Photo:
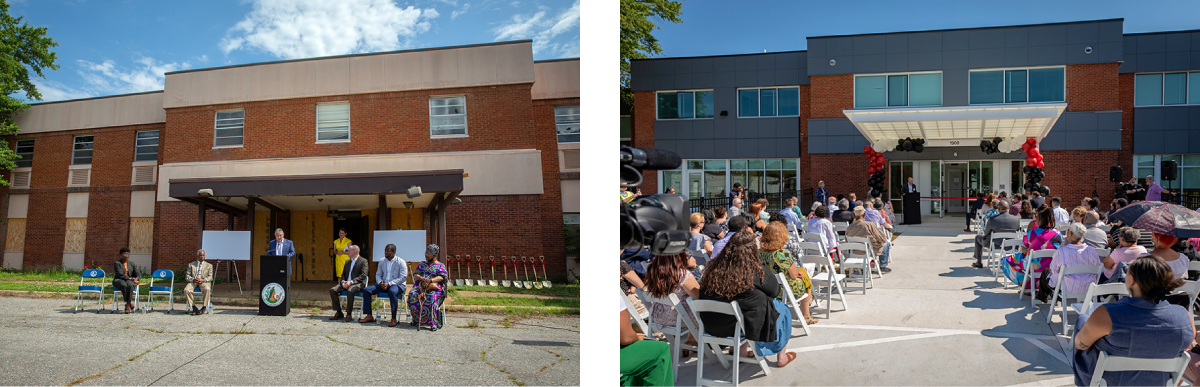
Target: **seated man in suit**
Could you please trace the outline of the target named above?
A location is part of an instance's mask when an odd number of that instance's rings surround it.
[[[986,245],[994,232],[1016,232],[1020,226],[1020,218],[1008,213],[1009,203],[1004,200],[996,200],[996,209],[1000,214],[990,219],[985,228],[984,235],[975,235],[975,244],[974,257],[977,261],[972,264],[973,267],[982,268],[981,255]],[[1000,247],[1000,243],[998,242],[993,246]]]
[[[210,301],[211,289],[211,283],[213,280],[213,266],[209,263],[205,261],[205,251],[200,249],[197,253],[197,260],[189,264],[186,273],[186,279],[188,283],[184,289],[184,293],[188,307],[193,315],[198,315],[202,313],[202,309],[195,306],[193,293],[196,288],[200,288],[203,298],[203,303],[200,305],[206,308]]]
[[[337,285],[330,289],[332,305],[336,312],[329,320],[335,320],[342,319],[343,322],[351,322],[354,302],[354,295],[366,286],[368,267],[368,263],[366,259],[359,256],[359,248],[356,244],[349,246],[350,259],[346,263],[343,269],[343,274]],[[340,292],[347,291],[347,305],[344,316],[340,305]]]
[[[286,256],[288,259],[288,275],[290,276],[292,272],[291,265],[291,260],[295,257],[296,253],[293,242],[284,238],[284,232],[281,228],[277,228],[274,233],[275,239],[270,241],[266,253],[269,255]]]
[[[126,304],[123,312],[127,314],[134,308],[132,303],[135,299],[136,295],[134,292],[139,283],[140,273],[136,267],[128,262],[130,251],[128,248],[124,247],[119,250],[120,258],[115,262],[114,269],[114,277],[112,285],[116,291],[120,291],[123,295]]]
[[[399,295],[405,293],[405,280],[407,276],[407,263],[402,259],[396,256],[396,247],[393,243],[385,246],[385,257],[377,264],[376,280],[377,284],[368,286],[363,291],[363,307],[364,317],[358,321],[362,323],[368,323],[376,321],[372,315],[372,303],[371,296],[385,293],[390,300],[391,310],[391,319],[388,326],[393,327],[397,325],[396,313],[399,302]]]

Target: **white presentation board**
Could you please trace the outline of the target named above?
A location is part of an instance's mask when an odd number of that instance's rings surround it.
[[[387,244],[395,244],[397,248],[396,255],[407,262],[419,262],[424,259],[426,243],[426,231],[422,230],[376,230],[373,235],[372,252],[373,261],[380,261],[384,256],[384,249]]]
[[[250,260],[251,254],[251,231],[209,231],[205,230],[203,234],[202,249],[205,250],[206,260],[212,261],[219,260]]]

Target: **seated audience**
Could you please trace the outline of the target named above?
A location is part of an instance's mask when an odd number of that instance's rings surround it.
[[[1062,242],[1062,236],[1056,231],[1052,208],[1043,207],[1038,211],[1036,220],[1030,223],[1028,230],[1023,237],[1023,246],[1019,253],[1005,257],[1002,266],[1005,276],[1014,283],[1021,284],[1025,282],[1025,272],[1026,258],[1034,251],[1046,249],[1058,249]],[[1047,271],[1052,258],[1038,258],[1028,263],[1031,267],[1031,273]],[[1039,277],[1029,278],[1029,282],[1020,291],[1025,292],[1026,290],[1037,289],[1039,284]]]
[[[1116,264],[1122,262],[1129,263],[1141,256],[1147,254],[1147,250],[1142,246],[1136,245],[1137,241],[1140,237],[1140,230],[1130,227],[1124,227],[1119,230],[1120,246],[1112,250],[1109,255],[1103,258],[1103,263],[1105,270],[1102,274],[1100,282],[1105,283],[1108,279],[1113,277]]]
[[[645,289],[644,283],[641,279],[629,264],[622,259],[620,262],[620,285],[623,292],[630,303],[638,310],[639,314],[643,314],[647,313],[647,309],[637,296],[634,289]]]
[[[832,212],[830,220],[832,222],[844,222],[848,224],[853,221],[853,205],[850,201],[843,199],[838,201],[838,210]]]
[[[671,363],[672,355],[669,342],[660,341],[644,340],[645,334],[637,333],[633,328],[633,322],[623,299],[621,299],[620,312],[620,382],[622,386],[669,386],[674,385],[673,369]]]
[[[1017,193],[1013,195],[1012,202],[1009,208],[1009,213],[1019,217],[1022,209],[1022,203],[1023,198],[1022,194]]]
[[[700,232],[705,225],[703,214],[698,213],[692,213],[690,219],[690,237],[687,251],[696,258],[698,265],[704,265],[707,261],[713,249],[713,246],[710,237]]]
[[[766,198],[761,198],[755,202],[760,205],[759,210],[757,214],[759,218],[763,223],[763,228],[765,228],[766,223],[769,222],[769,213],[766,211],[769,206],[769,202]]]
[[[699,299],[699,285],[691,270],[698,264],[693,258],[689,258],[687,253],[671,255],[656,255],[647,268],[644,291],[657,298],[667,299],[669,294],[674,294],[679,298],[681,305],[686,311],[683,318],[692,318],[693,314],[687,303],[687,299]],[[652,321],[656,324],[675,327],[678,312],[670,305],[654,303],[650,307]],[[695,345],[695,338],[690,335],[685,342],[689,345]]]
[[[716,233],[716,237],[709,236],[714,240],[722,239],[728,231],[728,227],[727,223],[728,219],[727,212],[724,207],[716,207],[712,209],[714,218],[711,224],[706,226],[706,234],[711,233]],[[716,229],[707,229],[712,226],[716,226]],[[719,233],[717,233],[717,229],[720,229]]]
[[[1069,214],[1065,209],[1061,208],[1062,199],[1058,197],[1055,197],[1050,200],[1050,205],[1054,212],[1055,222],[1061,224],[1067,224],[1071,222],[1071,218]]]
[[[1023,195],[1019,215],[1020,219],[1028,219],[1033,220],[1036,214],[1036,211],[1027,195]]]
[[[1088,212],[1085,206],[1080,206],[1073,208],[1070,212],[1071,219],[1071,223],[1081,223],[1085,214]]]
[[[867,221],[875,224],[882,229],[890,228],[889,226],[884,220],[878,209],[882,207],[882,201],[878,199],[872,199],[874,200],[869,200],[862,206],[865,210],[865,214],[864,219]]]
[[[1031,193],[1030,203],[1033,205],[1035,212],[1039,209],[1046,204],[1045,199],[1040,193],[1035,191]]]
[[[761,249],[759,253],[759,257],[763,264],[775,274],[783,273],[787,280],[787,284],[781,284],[781,292],[776,298],[783,303],[789,301],[783,291],[791,291],[794,297],[799,300],[800,310],[807,324],[815,324],[819,321],[811,317],[809,306],[813,297],[800,298],[808,294],[812,288],[811,277],[805,268],[797,266],[795,262],[797,257],[785,247],[789,239],[785,223],[773,222],[768,226],[761,239]]]
[[[1097,249],[1106,248],[1108,247],[1108,238],[1104,231],[1098,227],[1099,219],[1097,212],[1086,212],[1082,218],[1082,224],[1084,225],[1086,232],[1084,239],[1085,244]]]
[[[878,255],[879,265],[882,272],[886,273],[892,270],[888,268],[890,249],[890,243],[884,233],[876,224],[866,220],[865,215],[866,211],[862,208],[857,208],[854,210],[855,220],[847,229],[846,233],[847,237],[861,237],[870,239],[873,251]]]
[[[821,206],[814,210],[816,217],[810,220],[807,226],[806,232],[821,235],[821,240],[807,240],[810,242],[817,242],[822,243],[825,247],[832,255],[832,259],[836,262],[840,261],[838,256],[832,253],[838,247],[837,235],[832,224],[827,218],[829,215],[828,208]]]
[[[197,253],[197,260],[189,264],[186,273],[186,279],[188,283],[184,289],[184,293],[187,303],[187,311],[193,315],[198,315],[202,313],[202,309],[195,306],[194,299],[194,290],[198,287],[201,291],[203,299],[202,307],[206,309],[210,301],[211,293],[211,284],[213,280],[213,268],[212,264],[205,261],[205,250],[199,250]]]
[[[838,205],[837,207],[838,198],[832,196],[827,199],[827,203],[824,204],[828,207],[829,211],[835,211],[839,209]]]
[[[777,354],[777,366],[782,367],[788,365],[797,355],[785,350],[791,335],[791,313],[787,306],[776,299],[781,287],[774,275],[769,275],[758,256],[754,235],[745,229],[733,236],[721,255],[708,266],[700,284],[700,299],[724,302],[736,301],[741,311],[745,337],[754,343],[753,353],[763,357]],[[698,317],[704,322],[706,333],[719,337],[733,337],[737,322],[733,315],[701,312]],[[729,348],[740,356],[749,357],[754,355],[744,352],[747,348]]]
[[[426,247],[425,260],[419,263],[412,273],[413,285],[408,294],[407,298],[411,317],[410,325],[419,327],[427,325],[435,330],[441,327],[440,310],[437,306],[446,295],[445,288],[440,284],[449,277],[447,269],[443,263],[439,262],[440,247],[435,244],[431,244]]]
[[[1191,317],[1184,308],[1169,303],[1164,299],[1172,290],[1184,284],[1166,263],[1155,257],[1141,257],[1130,263],[1126,278],[1126,286],[1132,295],[1116,302],[1103,304],[1089,315],[1081,315],[1076,326],[1073,360],[1075,385],[1086,386],[1091,384],[1100,351],[1112,356],[1157,359],[1170,359],[1178,356],[1192,346],[1195,332]],[[1103,378],[1109,386],[1165,386],[1170,377],[1169,373],[1136,371],[1104,372]]]
[[[793,224],[797,228],[801,227],[805,224],[801,222],[801,218],[796,213],[793,209],[796,203],[793,199],[789,198],[784,201],[784,208],[778,213],[785,217],[789,223]],[[770,221],[768,218],[768,222]]]
[[[130,255],[130,250],[123,246],[119,251],[119,257],[118,261],[114,262],[114,278],[112,282],[112,286],[115,290],[113,294],[113,301],[115,304],[115,292],[121,292],[125,301],[124,313],[128,314],[134,309],[133,302],[136,301],[136,291],[140,283],[140,273],[135,265],[131,265],[128,260]]]
[[[1008,203],[1002,200],[996,200],[994,209],[988,211],[994,215],[986,224],[983,235],[975,235],[975,244],[974,257],[977,261],[972,264],[973,267],[982,268],[983,266],[981,258],[985,246],[991,242],[991,235],[996,232],[1016,232],[1020,227],[1019,218],[1008,213]],[[1000,242],[996,240],[995,247],[1000,247]]]
[[[792,206],[792,209],[798,219],[803,219],[804,215],[800,206],[799,205],[799,199],[795,195],[790,198]]]
[[[757,215],[762,212],[764,207],[761,203],[757,202],[750,205],[748,212],[751,218],[751,225],[756,233],[759,232],[766,227],[766,224],[769,219],[769,215],[766,220],[762,219]]]
[[[732,235],[748,227],[749,222],[747,216],[738,216],[730,219],[727,223],[730,229],[728,233],[726,233],[725,237],[715,242],[713,248],[712,257],[718,256]]]
[[[1149,255],[1162,259],[1171,269],[1176,278],[1186,278],[1189,265],[1189,261],[1187,257],[1181,253],[1171,248],[1179,239],[1173,236],[1156,233],[1152,233],[1153,250],[1149,251]]]
[[[810,220],[815,217],[815,216],[814,212],[817,207],[822,205],[822,203],[820,202],[814,202],[810,208],[810,212],[806,218],[806,219]]]
[[[1049,280],[1042,283],[1047,284],[1041,288],[1038,294],[1038,299],[1047,301],[1055,287],[1061,288],[1064,293],[1086,294],[1089,284],[1097,282],[1097,275],[1084,273],[1069,274],[1064,276],[1061,284],[1057,282],[1058,278],[1057,274],[1066,268],[1082,265],[1101,265],[1102,262],[1094,247],[1084,244],[1086,229],[1081,222],[1070,225],[1066,233],[1067,244],[1059,248],[1052,257],[1049,270],[1042,273],[1042,277]]]

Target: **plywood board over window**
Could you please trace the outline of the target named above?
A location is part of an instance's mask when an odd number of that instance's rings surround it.
[[[24,246],[26,234],[26,219],[22,218],[18,219],[8,219],[8,230],[6,239],[5,250],[17,252],[24,251]]]
[[[87,225],[87,218],[68,218],[66,221],[66,234],[65,239],[64,252],[73,253],[81,253],[85,252],[86,233]]]
[[[144,218],[130,218],[130,234],[129,247],[132,254],[147,254],[152,252],[153,241],[154,217],[146,217]]]
[[[424,218],[423,209],[417,208],[412,209],[402,208],[391,208],[391,214],[390,218],[391,225],[391,229],[396,230],[424,230]]]

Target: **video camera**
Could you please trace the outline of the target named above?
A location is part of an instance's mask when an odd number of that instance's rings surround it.
[[[653,255],[669,255],[678,254],[686,250],[689,240],[690,223],[686,197],[682,195],[655,194],[636,197],[628,203],[621,203],[621,227],[620,231],[621,245],[622,249],[648,247]],[[681,164],[681,158],[677,153],[653,148],[635,148],[622,146],[620,150],[621,183],[623,187],[636,187],[642,183],[642,172],[648,170],[661,170],[678,168]]]

